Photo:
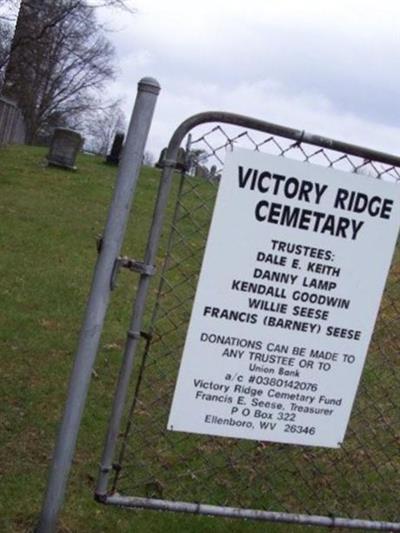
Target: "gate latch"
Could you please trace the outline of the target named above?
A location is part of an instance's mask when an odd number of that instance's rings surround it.
[[[126,256],[119,256],[115,261],[110,281],[110,287],[112,291],[116,286],[116,279],[119,272],[121,268],[125,268],[131,271],[139,273],[143,275],[149,276],[153,276],[156,272],[156,267],[153,265],[148,265],[142,261],[138,261],[134,259],[130,258]]]

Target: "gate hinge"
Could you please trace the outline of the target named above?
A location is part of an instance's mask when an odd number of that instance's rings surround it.
[[[128,258],[127,256],[123,256],[119,257],[115,260],[114,266],[111,277],[110,284],[111,290],[115,289],[116,283],[116,279],[119,272],[121,268],[125,268],[131,271],[139,273],[143,275],[149,276],[153,276],[156,272],[156,266],[147,264],[142,261],[138,261],[134,259]]]

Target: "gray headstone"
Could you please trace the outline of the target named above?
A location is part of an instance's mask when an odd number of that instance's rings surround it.
[[[214,181],[218,182],[220,180],[221,176],[222,175],[218,173],[218,170],[216,165],[212,165],[212,166],[209,172],[209,177],[210,181]]]
[[[212,165],[210,170],[209,173],[209,178],[210,180],[215,179],[215,178],[217,174],[217,167],[216,165]]]
[[[76,157],[83,144],[83,138],[78,132],[64,128],[57,128],[54,132],[49,151],[47,157],[49,165],[56,166],[69,169],[76,170],[75,161],[76,163]]]
[[[166,157],[167,148],[165,148],[161,150],[160,154],[159,159],[156,164],[156,168],[164,168],[164,165]]]
[[[123,147],[124,139],[124,133],[121,132],[117,132],[114,138],[114,139],[110,153],[107,157],[106,160],[107,163],[115,165],[118,165],[121,155]]]
[[[195,169],[195,175],[196,177],[208,179],[209,177],[209,171],[207,167],[202,165],[200,165],[198,164]]]

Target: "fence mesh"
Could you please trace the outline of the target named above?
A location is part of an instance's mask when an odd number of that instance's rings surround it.
[[[189,172],[180,176],[175,208],[155,299],[154,309],[146,329],[148,336],[133,378],[130,402],[120,436],[112,490],[127,495],[295,513],[391,521],[399,520],[400,468],[400,412],[399,405],[400,363],[399,359],[400,333],[398,322],[400,311],[400,250],[397,246],[361,382],[343,446],[339,449],[299,446],[172,432],[165,430],[209,227],[220,174],[222,170],[226,153],[238,146],[363,175],[400,183],[400,168],[273,136],[218,125],[208,130],[193,130],[190,149],[196,163]],[[371,262],[379,250],[371,250]]]

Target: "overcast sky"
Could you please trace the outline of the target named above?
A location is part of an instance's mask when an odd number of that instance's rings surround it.
[[[103,15],[114,30],[109,36],[116,47],[120,73],[111,90],[113,95],[123,96],[125,113],[130,114],[138,80],[144,76],[156,77],[162,86],[148,147],[157,157],[159,149],[166,145],[172,133],[182,120],[195,113],[207,110],[231,111],[399,154],[400,150],[400,123],[399,119],[400,87],[400,2],[396,0],[330,0],[202,0],[198,3],[187,0],[134,0],[130,3],[137,9],[134,15],[107,10]]]

